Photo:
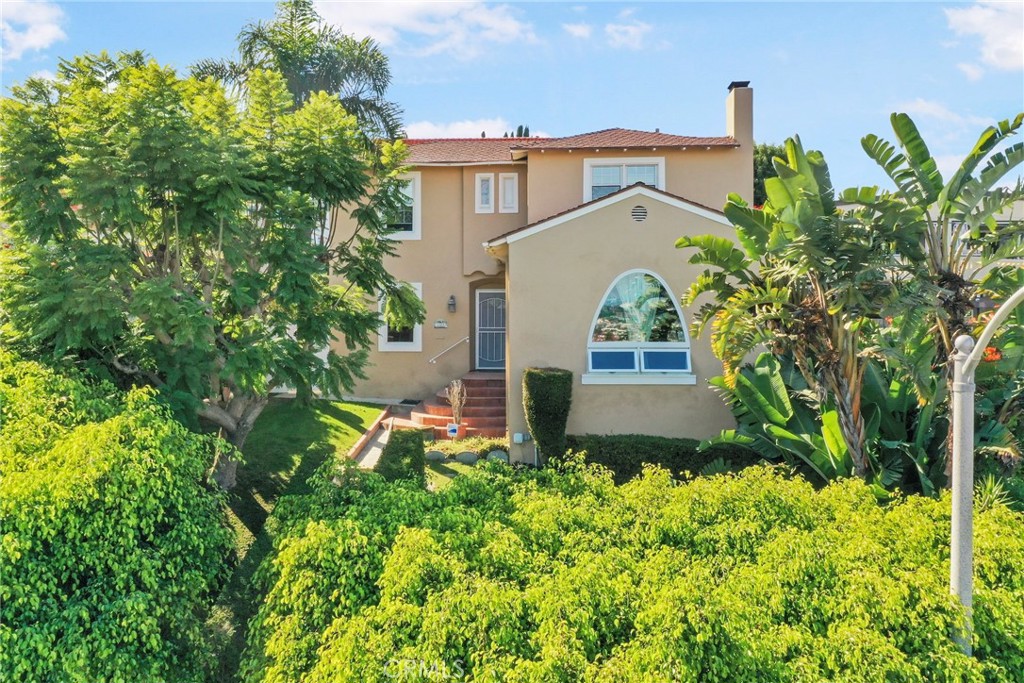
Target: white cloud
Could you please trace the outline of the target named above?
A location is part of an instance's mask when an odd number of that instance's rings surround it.
[[[0,37],[2,44],[0,55],[4,61],[14,61],[20,59],[25,52],[42,50],[67,37],[62,27],[64,13],[58,5],[48,1],[36,2],[10,2],[5,0],[3,4],[2,21],[0,21]]]
[[[917,98],[914,100],[897,104],[897,110],[931,119],[944,123],[960,126],[982,126],[990,124],[992,120],[982,117],[958,114],[939,102]]]
[[[359,2],[318,0],[316,9],[326,21],[339,27],[347,33],[374,38],[384,46],[403,47],[416,54],[427,55],[447,53],[463,59],[473,58],[495,44],[537,41],[532,25],[517,18],[517,11],[507,4],[493,5],[477,0],[461,2],[435,2],[420,0],[411,1]]]
[[[980,0],[970,7],[945,9],[948,27],[959,36],[977,36],[980,40],[980,60],[985,65],[1003,70],[1024,70],[1024,2],[999,0]]]
[[[632,18],[633,10],[627,9],[620,13],[618,18],[621,23],[607,23],[604,28],[609,45],[614,48],[624,48],[634,50],[639,50],[643,48],[646,35],[651,31],[652,25]]]
[[[967,63],[960,63],[956,66],[970,81],[977,81],[984,75],[984,69],[977,64]]]
[[[44,69],[31,73],[30,78],[41,79],[43,80],[54,81],[56,80],[56,75],[52,71]]]
[[[574,38],[587,39],[591,37],[593,27],[591,25],[584,23],[578,23],[576,24],[562,24],[563,29]]]
[[[408,138],[479,138],[482,132],[486,133],[486,138],[500,138],[507,132],[513,131],[517,127],[502,117],[471,119],[445,123],[438,123],[427,121],[422,121],[410,124],[405,127]],[[531,131],[531,137],[550,137],[547,133],[540,131]]]

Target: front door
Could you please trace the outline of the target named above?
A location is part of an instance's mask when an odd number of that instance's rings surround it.
[[[479,289],[476,293],[476,370],[502,370],[505,366],[505,347],[506,325],[505,292],[501,290]]]

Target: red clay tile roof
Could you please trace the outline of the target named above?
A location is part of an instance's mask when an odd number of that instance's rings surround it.
[[[673,135],[659,132],[651,132],[619,128],[609,129],[560,138],[535,138],[514,144],[511,148],[520,150],[541,149],[627,148],[710,146],[721,147],[738,147],[737,141],[731,137],[701,137]]]
[[[529,150],[556,149],[615,149],[705,147],[735,147],[739,145],[733,137],[705,137],[683,136],[618,128],[614,128],[566,137],[546,138],[467,138],[409,139],[405,140],[410,152],[407,162],[411,165],[426,164],[507,163],[524,157]]]
[[[508,163],[512,161],[511,146],[529,140],[529,138],[452,138],[448,139],[405,139],[410,153],[406,163],[413,165],[427,163],[448,163],[452,164],[467,163]]]
[[[615,197],[639,186],[654,193],[662,195],[719,215],[724,216],[724,212],[720,209],[716,209],[668,192],[638,182],[620,189],[620,190],[554,214],[502,234],[488,240],[483,244],[487,245],[496,242],[545,222],[577,211],[590,205]]]

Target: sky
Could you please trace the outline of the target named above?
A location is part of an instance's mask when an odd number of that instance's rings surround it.
[[[750,81],[754,92],[754,131],[757,142],[779,142],[798,134],[806,148],[824,152],[835,186],[892,185],[859,146],[862,137],[871,132],[893,140],[889,117],[895,111],[910,113],[947,177],[986,126],[1024,111],[1024,0],[956,2],[317,2],[322,17],[351,34],[375,38],[389,57],[393,76],[389,96],[402,107],[407,131],[413,137],[494,137],[527,123],[533,134],[568,135],[614,127],[714,136],[725,134],[725,99],[730,81]],[[184,73],[199,58],[232,56],[238,32],[248,23],[273,17],[273,2],[0,1],[0,80],[3,92],[32,75],[52,76],[60,59],[90,52],[139,49]]]

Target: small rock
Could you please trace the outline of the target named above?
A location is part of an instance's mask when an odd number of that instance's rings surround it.
[[[504,451],[500,450],[494,450],[489,452],[486,459],[490,461],[497,460],[501,461],[505,463],[509,463],[509,458],[508,454]]]
[[[471,465],[477,462],[479,458],[477,454],[473,452],[465,451],[458,454],[455,458],[458,462]]]
[[[425,459],[428,461],[442,461],[446,459],[445,454],[440,451],[436,450],[430,450],[425,453]]]

